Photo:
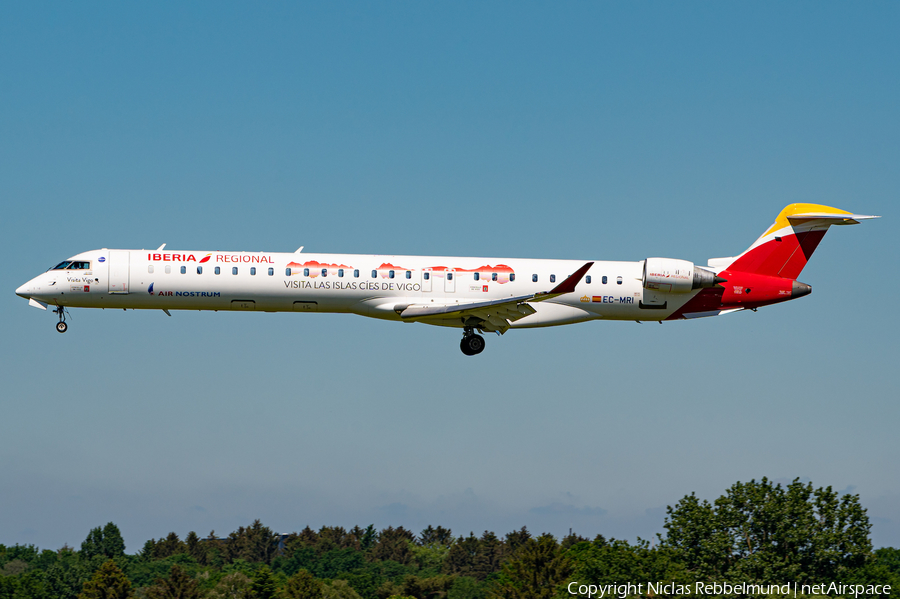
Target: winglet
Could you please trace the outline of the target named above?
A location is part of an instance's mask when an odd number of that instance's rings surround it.
[[[548,294],[556,295],[560,295],[573,292],[577,285],[595,262],[588,262],[580,268],[558,285],[548,292]]]

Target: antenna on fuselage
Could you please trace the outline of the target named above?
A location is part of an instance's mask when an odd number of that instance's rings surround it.
[[[294,253],[301,253],[304,248],[304,246],[300,246]]]
[[[158,252],[163,250],[166,245],[166,243],[163,243],[156,251]]]

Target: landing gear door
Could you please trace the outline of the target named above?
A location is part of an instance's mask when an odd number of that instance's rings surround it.
[[[455,292],[456,282],[456,272],[450,268],[445,271],[445,292],[450,293]]]
[[[130,252],[113,250],[109,252],[108,292],[111,294],[129,294],[130,261]]]

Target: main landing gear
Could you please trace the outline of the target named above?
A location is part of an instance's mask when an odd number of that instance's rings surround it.
[[[473,327],[465,327],[463,337],[460,344],[461,351],[467,356],[471,356],[479,354],[485,349],[485,341],[483,337],[475,333]]]
[[[59,315],[59,321],[56,326],[56,330],[60,333],[65,333],[68,327],[65,321],[65,310],[63,306],[56,306],[58,307],[52,311]]]

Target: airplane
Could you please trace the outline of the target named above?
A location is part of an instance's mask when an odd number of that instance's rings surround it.
[[[510,329],[554,326],[595,320],[668,321],[720,315],[792,300],[811,293],[811,286],[796,280],[830,226],[853,224],[880,217],[854,214],[828,206],[813,204],[790,204],[781,211],[776,220],[747,250],[735,257],[710,259],[705,267],[685,260],[655,257],[635,262],[303,253],[303,247],[292,253],[204,251],[167,251],[164,244],[154,250],[102,249],[76,254],[16,289],[17,294],[44,311],[50,305],[59,318],[56,329],[65,333],[67,308],[158,309],[171,316],[170,310],[186,310],[349,313],[399,322],[415,322],[462,329],[461,351],[468,356],[480,354],[485,348],[484,332],[501,335]]]

